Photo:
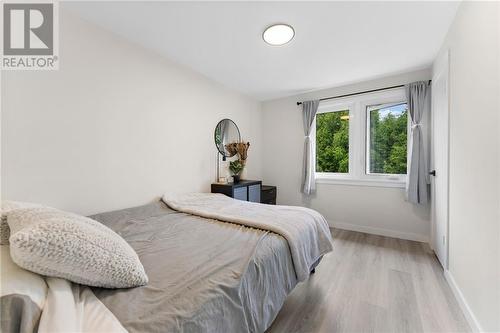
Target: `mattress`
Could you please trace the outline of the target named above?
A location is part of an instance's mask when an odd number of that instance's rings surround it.
[[[149,205],[96,215],[91,217],[105,224],[123,237],[137,252],[149,278],[148,285],[136,288],[114,290],[110,289],[92,288],[93,293],[115,316],[128,332],[264,332],[272,323],[288,295],[297,283],[296,276],[287,241],[279,235],[266,231],[200,217],[174,211],[160,201]]]

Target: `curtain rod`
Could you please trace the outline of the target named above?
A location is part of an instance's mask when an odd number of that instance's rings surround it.
[[[364,91],[353,93],[335,96],[327,97],[319,99],[321,101],[333,99],[338,98],[347,97],[362,94],[380,91],[392,89],[396,88],[400,88],[406,86],[403,84],[401,85],[399,85],[382,88],[375,89]],[[297,102],[297,105],[301,105],[303,103],[301,102]],[[428,83],[430,84],[432,80],[429,80]]]

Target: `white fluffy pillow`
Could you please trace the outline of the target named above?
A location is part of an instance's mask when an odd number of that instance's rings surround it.
[[[1,211],[0,234],[0,245],[9,245],[10,230],[7,221],[7,214],[12,211],[17,209],[41,207],[41,205],[30,203],[4,200],[1,204]]]
[[[125,288],[145,285],[149,280],[137,255],[127,242],[112,230],[100,223],[89,218],[47,207],[14,210],[8,214],[7,220],[11,230],[10,243],[10,252],[13,261],[21,267],[39,274],[62,278],[81,284],[99,287],[112,288]]]

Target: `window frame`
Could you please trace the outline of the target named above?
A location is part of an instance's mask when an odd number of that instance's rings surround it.
[[[324,101],[321,102],[318,108],[317,114],[338,111],[349,110],[349,173],[334,173],[316,172],[316,117],[315,117],[311,134],[313,145],[316,183],[365,186],[388,187],[397,187],[401,188],[405,187],[407,174],[396,175],[394,174],[368,174],[367,163],[369,158],[368,127],[369,123],[367,118],[369,114],[367,107],[375,105],[382,105],[396,103],[407,103],[404,88],[395,88],[393,89]],[[409,136],[409,121],[408,119],[407,134]]]

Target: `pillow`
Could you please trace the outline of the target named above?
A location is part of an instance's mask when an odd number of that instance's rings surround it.
[[[1,211],[0,234],[0,245],[9,245],[10,230],[7,221],[7,214],[11,211],[16,209],[27,208],[41,207],[40,205],[29,203],[3,200],[1,204]]]
[[[92,286],[110,288],[126,288],[144,285],[148,282],[148,278],[137,255],[124,239],[103,224],[89,218],[47,207],[19,209],[9,212],[7,220],[11,231],[10,242],[10,252],[13,261],[23,268],[43,275],[62,278],[81,284]]]

